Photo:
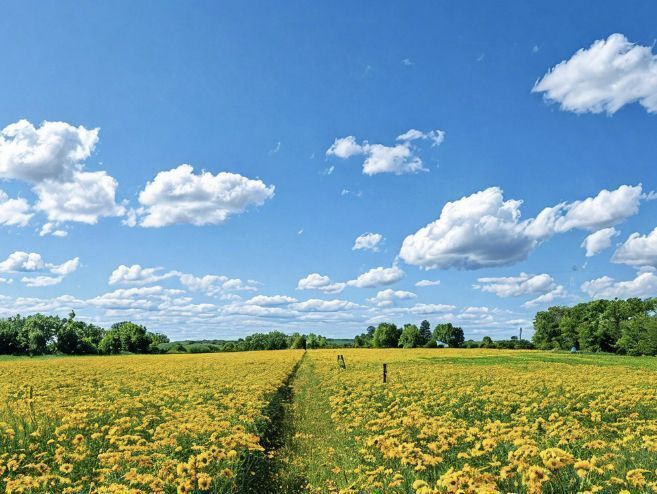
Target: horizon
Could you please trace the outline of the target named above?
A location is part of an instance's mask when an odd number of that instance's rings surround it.
[[[657,110],[656,4],[643,4],[629,9],[606,2],[591,7],[567,2],[547,6],[534,2],[502,8],[476,1],[477,7],[422,1],[412,7],[385,2],[380,9],[340,1],[329,5],[252,3],[135,3],[28,2],[6,5],[0,23],[5,68],[0,87],[0,317],[39,312],[64,316],[73,309],[79,318],[105,327],[128,318],[174,340],[238,339],[256,332],[315,333],[334,339],[349,339],[380,323],[450,322],[463,328],[466,339],[523,337],[531,340],[533,314],[554,305],[571,305],[589,300],[657,296],[657,169],[655,165]]]

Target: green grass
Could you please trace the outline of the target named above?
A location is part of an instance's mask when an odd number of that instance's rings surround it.
[[[307,486],[321,486],[326,489],[335,488],[340,489],[350,486],[346,472],[351,471],[360,464],[355,444],[351,438],[337,431],[331,417],[331,409],[328,395],[322,387],[319,379],[315,373],[315,364],[312,359],[312,352],[308,352],[302,362],[291,384],[293,398],[287,413],[287,439],[284,446],[278,453],[284,465],[281,475],[287,480],[281,483],[288,486],[280,492],[287,494],[307,492]]]

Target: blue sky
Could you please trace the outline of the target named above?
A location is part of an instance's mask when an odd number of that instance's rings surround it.
[[[506,4],[433,2],[333,3],[162,2],[19,2],[5,5],[0,20],[3,66],[0,82],[0,275],[0,316],[38,311],[65,314],[72,308],[83,318],[105,324],[129,318],[177,338],[234,337],[269,329],[316,331],[331,336],[353,336],[379,320],[462,324],[468,337],[508,337],[524,326],[527,336],[535,310],[602,297],[657,296],[657,204],[651,191],[657,190],[657,61],[654,54],[656,5],[646,2],[629,9],[607,1],[591,6],[576,2]],[[441,284],[416,286],[423,279]]]

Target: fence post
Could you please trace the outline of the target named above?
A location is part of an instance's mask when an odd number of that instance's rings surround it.
[[[387,364],[385,363],[383,363],[383,383],[386,383],[387,381]]]

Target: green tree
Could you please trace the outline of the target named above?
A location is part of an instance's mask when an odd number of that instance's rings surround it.
[[[421,333],[417,326],[413,324],[405,324],[398,341],[398,346],[405,348],[415,348],[423,344],[422,339]]]
[[[420,330],[421,345],[426,345],[431,339],[433,335],[432,334],[430,323],[428,320],[423,320],[420,325],[419,332]]]
[[[381,348],[386,348],[397,347],[401,333],[395,324],[389,323],[380,323],[374,332],[373,337],[373,346]]]
[[[495,347],[495,343],[494,342],[490,336],[484,336],[482,339],[481,346],[484,348],[493,348]]]
[[[451,323],[439,324],[434,328],[434,338],[448,345],[449,347],[458,348],[462,346],[465,340],[462,328],[453,326],[452,322]]]
[[[657,355],[657,317],[643,314],[621,322],[621,327],[622,335],[618,341],[618,348],[624,353],[631,355],[648,355],[652,356]]]

